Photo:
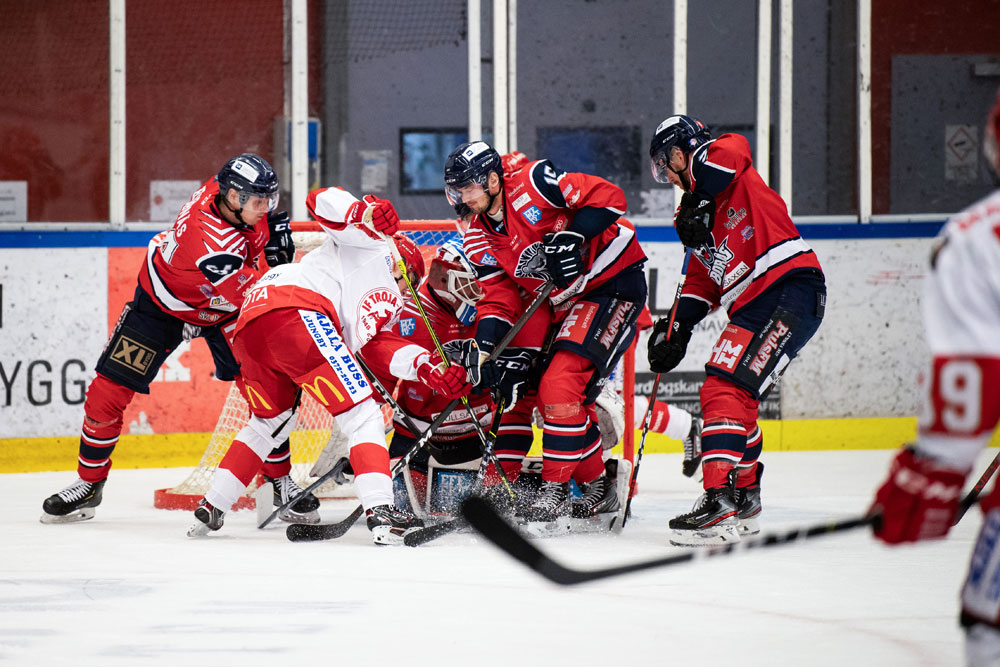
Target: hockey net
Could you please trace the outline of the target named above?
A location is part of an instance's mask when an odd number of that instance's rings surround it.
[[[233,440],[249,419],[249,408],[234,382],[231,387],[215,428],[200,461],[187,478],[172,488],[159,489],[154,492],[154,506],[160,509],[193,510],[209,488],[212,477]],[[292,476],[300,486],[305,487],[314,482],[311,472],[316,461],[327,444],[344,438],[328,411],[307,392],[303,392],[295,429],[290,436]],[[428,263],[440,245],[456,237],[458,233],[453,220],[408,220],[401,223],[403,233],[416,243]],[[296,261],[323,242],[325,235],[314,222],[292,223],[296,248]],[[634,375],[633,355],[631,349],[618,373],[626,419],[630,423],[633,412]],[[339,485],[330,480],[313,492],[321,499],[354,497],[353,485]],[[255,479],[234,506],[234,510],[255,508],[254,494],[258,486]],[[622,440],[624,458],[633,459],[633,429],[625,427]],[[387,431],[391,428],[392,412],[388,406],[382,406]]]

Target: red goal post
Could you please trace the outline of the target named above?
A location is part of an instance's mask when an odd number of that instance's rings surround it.
[[[221,412],[219,419],[200,460],[185,480],[170,489],[159,489],[154,492],[154,507],[161,509],[193,510],[210,485],[211,478],[236,434],[246,423],[249,413],[245,400],[233,383]],[[293,476],[300,485],[305,486],[312,482],[309,473],[319,454],[331,439],[340,437],[332,418],[312,397],[305,393],[298,411],[298,423],[290,438]],[[441,244],[457,237],[459,233],[453,220],[403,220],[400,230],[418,245],[428,263]],[[634,461],[634,431],[631,427],[634,402],[634,342],[625,356],[623,367],[623,380],[626,423],[622,443],[624,457]],[[294,221],[291,225],[296,246],[296,262],[307,252],[321,245],[326,234],[314,221]],[[329,483],[316,490],[320,498],[352,497],[353,489]],[[234,506],[234,510],[253,508],[256,483],[252,483],[245,494]],[[391,412],[386,405],[383,409],[387,430],[391,427]]]

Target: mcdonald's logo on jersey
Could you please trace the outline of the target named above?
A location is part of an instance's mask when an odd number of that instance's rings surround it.
[[[342,388],[337,380],[331,380],[322,375],[318,375],[313,378],[312,382],[302,382],[301,387],[308,390],[322,405],[327,406],[331,405],[331,399],[336,399],[337,404],[344,402],[344,394],[339,390]]]

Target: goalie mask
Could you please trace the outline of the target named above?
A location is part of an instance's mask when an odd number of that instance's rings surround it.
[[[428,279],[430,288],[434,289],[436,293],[454,309],[456,318],[464,325],[468,326],[475,322],[477,313],[476,303],[482,298],[482,290],[476,278],[475,272],[462,250],[460,239],[454,239],[440,246],[435,256],[432,260]]]

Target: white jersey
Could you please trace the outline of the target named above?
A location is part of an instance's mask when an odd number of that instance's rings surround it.
[[[922,309],[932,363],[925,379],[925,396],[921,407],[919,449],[956,469],[969,470],[1000,417],[1000,189],[992,194],[951,218],[943,229],[924,287]]]
[[[339,324],[342,335],[352,351],[357,351],[381,330],[394,324],[404,303],[392,274],[393,259],[385,241],[374,239],[356,226],[344,222],[349,208],[358,199],[344,190],[329,188],[310,193],[310,207],[328,236],[321,246],[310,252],[300,262],[274,267],[257,282],[246,298],[237,326],[238,331],[250,320],[274,309],[283,308],[309,309],[322,312]]]

